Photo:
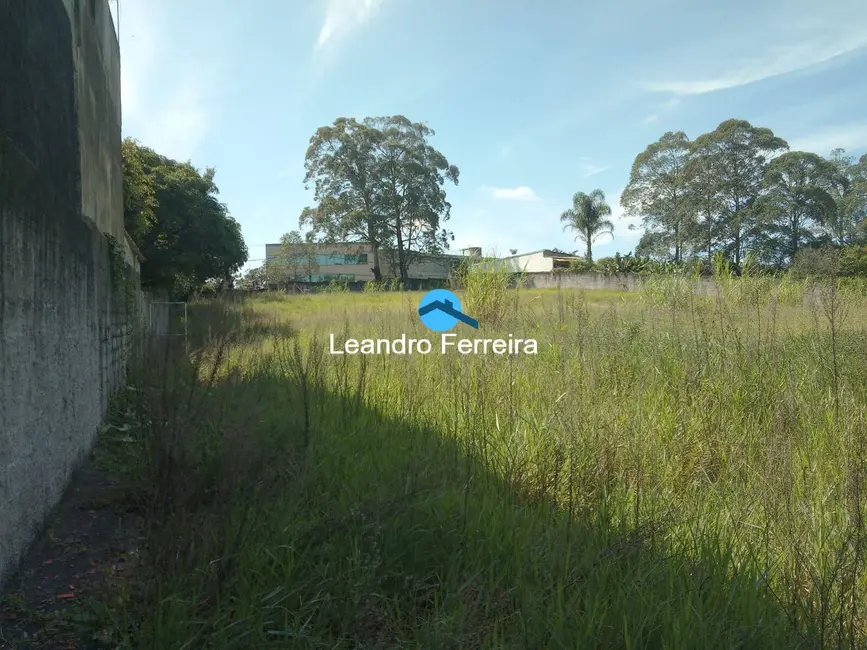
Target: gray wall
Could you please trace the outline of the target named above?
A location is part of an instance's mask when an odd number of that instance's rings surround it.
[[[60,497],[74,468],[90,449],[113,391],[123,383],[125,352],[133,334],[125,291],[113,272],[109,244],[96,222],[82,216],[82,150],[78,140],[83,130],[88,142],[83,148],[100,151],[88,172],[94,205],[103,204],[109,233],[118,219],[115,191],[120,174],[120,125],[111,107],[119,102],[119,81],[100,96],[100,75],[92,76],[85,56],[76,77],[76,48],[68,12],[69,0],[0,0],[0,263],[0,578],[7,574],[36,533],[45,515]],[[80,123],[76,111],[79,87],[96,99]],[[119,62],[103,67],[118,77]],[[78,10],[89,8],[90,0],[80,0]],[[96,80],[77,87],[75,78]]]
[[[121,144],[120,52],[110,9],[106,0],[73,0],[68,6],[70,17],[76,74],[76,104],[78,116],[78,136],[81,161],[81,203],[84,216],[94,221],[101,231],[112,235],[120,242],[124,242],[123,197],[121,166],[116,163]]]
[[[609,276],[596,273],[560,273],[549,272],[545,273],[527,273],[524,277],[524,287],[541,289],[552,288],[597,289],[620,290],[635,290],[639,282],[639,276],[632,274],[615,275]]]
[[[596,273],[555,273],[528,273],[524,275],[522,286],[527,288],[544,289],[556,288],[586,290],[597,289],[619,291],[633,291],[638,289],[643,281],[650,276],[644,276],[636,274],[625,274],[608,276]],[[704,296],[715,296],[718,292],[718,287],[714,279],[710,277],[700,277],[694,280],[689,280],[693,287],[695,295]],[[815,304],[821,299],[821,288],[817,285],[813,285],[804,292],[803,299],[805,304]],[[780,280],[774,280],[778,285]]]

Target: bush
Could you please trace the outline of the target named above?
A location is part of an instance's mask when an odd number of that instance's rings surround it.
[[[867,245],[853,246],[844,249],[840,252],[839,259],[839,271],[840,275],[851,277],[867,277]]]
[[[572,273],[584,273],[594,271],[595,267],[594,263],[584,258],[581,258],[574,260],[569,264],[568,271]]]

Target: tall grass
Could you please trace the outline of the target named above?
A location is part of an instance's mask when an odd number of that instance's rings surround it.
[[[428,336],[413,314],[420,294],[296,297],[211,308],[191,316],[235,332],[230,338],[211,336],[204,351],[189,359],[155,354],[118,416],[135,432],[102,441],[103,459],[138,479],[133,490],[149,524],[144,567],[124,602],[106,608],[124,647],[195,648],[642,648],[857,648],[865,644],[863,483],[867,464],[867,303],[834,283],[819,289],[818,301],[793,300],[798,288],[721,277],[717,295],[697,296],[690,278],[664,278],[645,285],[645,300],[593,300],[593,293],[518,291],[494,274],[468,278],[461,294],[466,311],[480,319],[485,335],[536,337],[540,348],[536,356],[332,356],[326,338]],[[239,337],[237,321],[260,323]]]

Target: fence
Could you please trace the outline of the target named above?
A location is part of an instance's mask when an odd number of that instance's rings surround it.
[[[188,310],[187,302],[147,300],[145,304],[147,310],[143,312],[145,330],[150,336],[183,339],[185,350],[189,346],[189,338]]]

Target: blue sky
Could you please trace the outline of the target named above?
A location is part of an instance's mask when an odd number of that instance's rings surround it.
[[[449,187],[455,248],[480,245],[487,252],[528,251],[544,247],[581,248],[558,222],[574,192],[603,188],[615,212],[615,236],[594,246],[596,257],[632,250],[641,234],[620,217],[619,198],[635,156],[667,130],[684,130],[692,139],[732,116],[771,128],[794,148],[825,154],[839,146],[855,154],[867,153],[867,4],[860,0],[732,0],[724,3],[693,0],[612,0],[596,3],[554,0],[260,0],[245,4],[232,0],[119,0],[124,133],[169,156],[217,169],[216,181],[250,248],[251,266],[264,256],[264,245],[297,228],[300,211],[313,200],[303,186],[303,157],[314,130],[340,116],[406,115],[435,129],[434,143],[461,171],[459,187]]]

